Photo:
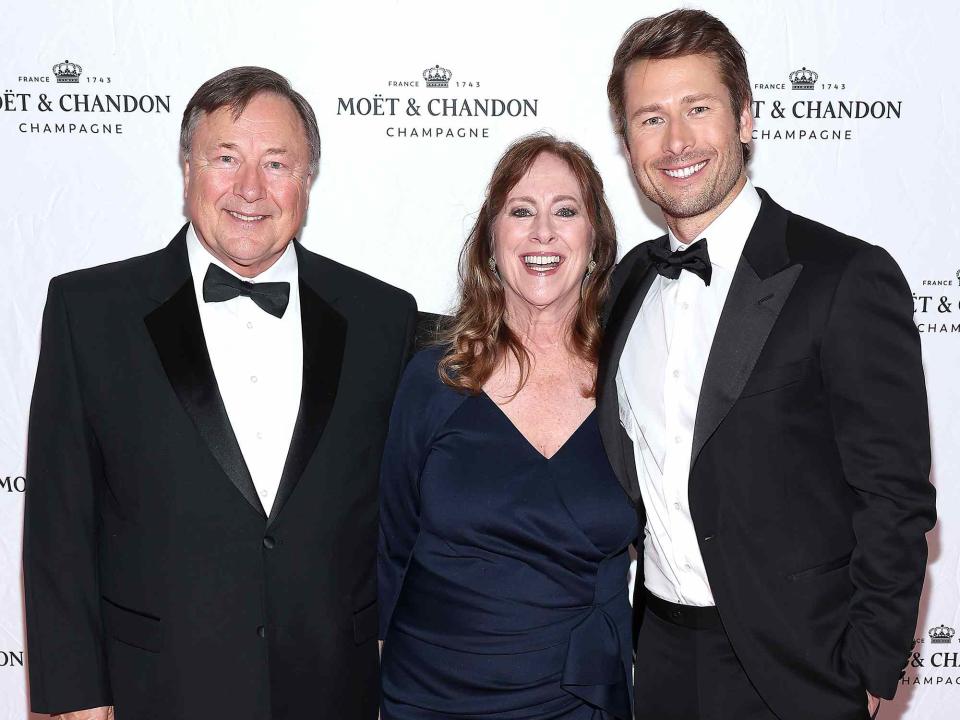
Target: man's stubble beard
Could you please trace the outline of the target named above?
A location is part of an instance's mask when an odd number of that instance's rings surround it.
[[[699,216],[720,205],[736,185],[745,169],[741,144],[738,137],[737,139],[734,158],[740,160],[724,170],[692,197],[671,195],[649,177],[641,167],[641,172],[635,172],[641,190],[648,199],[659,207],[667,215],[674,218],[687,218]],[[692,164],[705,158],[693,158],[691,162],[684,161],[680,164]],[[719,156],[709,157],[710,163],[716,162]]]

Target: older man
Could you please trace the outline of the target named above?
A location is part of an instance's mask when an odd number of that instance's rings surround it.
[[[702,11],[680,10],[632,25],[615,54],[607,90],[634,174],[642,192],[662,209],[668,233],[629,252],[618,267],[599,378],[598,409],[608,455],[646,525],[634,608],[638,634],[636,717],[643,720],[861,720],[894,694],[915,626],[926,558],[925,534],[935,517],[924,379],[910,291],[894,260],[882,249],[793,214],[751,184],[745,171],[751,137],[750,86],[742,47],[719,20]]]
[[[32,483],[25,502],[24,567],[32,710],[72,718],[251,720],[318,717],[376,718],[378,701],[375,565],[378,464],[392,395],[413,339],[417,311],[410,295],[306,250],[297,241],[320,157],[317,123],[310,105],[277,72],[244,66],[227,71],[201,85],[184,112],[181,137],[188,222],[165,249],[145,256],[56,278],[50,284],[29,427],[28,470]]]

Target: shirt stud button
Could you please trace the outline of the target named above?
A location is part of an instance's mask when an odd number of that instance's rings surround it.
[[[254,326],[251,320],[246,323],[246,327],[251,330]]]
[[[680,371],[675,369],[672,373],[672,374],[674,378],[679,378],[680,374]]]
[[[257,376],[254,375],[250,377],[250,382],[254,384],[255,384],[259,381],[258,380]]]

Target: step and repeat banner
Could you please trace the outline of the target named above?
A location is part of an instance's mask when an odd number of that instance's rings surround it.
[[[0,235],[3,281],[0,285],[0,424],[0,720],[28,718],[20,553],[23,498],[31,483],[24,466],[26,426],[47,282],[56,274],[152,251],[165,245],[184,222],[178,137],[181,112],[198,84],[232,65],[261,65],[280,71],[311,101],[319,120],[323,154],[302,239],[306,246],[414,293],[423,311],[445,312],[453,302],[458,254],[499,153],[516,137],[543,128],[584,145],[602,172],[618,227],[621,253],[662,232],[659,214],[637,191],[611,121],[604,88],[621,33],[636,19],[673,9],[673,3],[646,1],[586,3],[581,0],[463,3],[354,0],[342,3],[236,0],[137,2],[130,0],[37,1],[5,4],[0,59],[0,145],[2,152]],[[957,10],[951,2],[797,0],[699,3],[725,21],[747,50],[756,119],[751,177],[783,206],[886,248],[899,261],[912,289],[927,375],[940,523],[929,535],[930,560],[921,614],[897,699],[880,717],[908,720],[952,720],[960,710],[960,524],[960,419],[960,382],[960,273],[958,101],[954,30]]]

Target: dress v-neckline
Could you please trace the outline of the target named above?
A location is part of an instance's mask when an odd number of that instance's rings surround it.
[[[536,447],[486,391],[481,390],[481,395],[494,408],[497,413],[507,424],[529,450],[534,453],[544,461],[549,462],[555,458],[563,452],[571,442],[581,431],[596,411],[596,407],[592,408],[579,424],[567,437],[554,453],[548,457],[539,451]]]

